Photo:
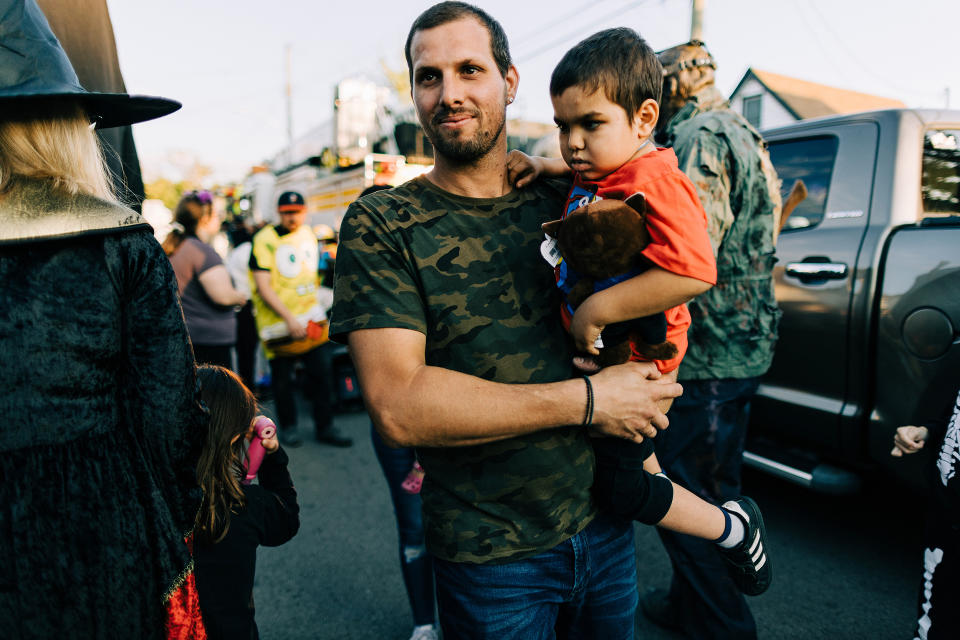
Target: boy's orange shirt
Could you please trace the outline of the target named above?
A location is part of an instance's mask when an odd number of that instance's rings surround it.
[[[564,212],[564,216],[596,199],[610,198],[623,200],[640,191],[646,196],[647,208],[646,223],[651,239],[643,255],[653,263],[669,272],[715,284],[717,276],[715,260],[707,229],[707,218],[692,182],[679,170],[676,155],[672,149],[659,148],[635,158],[601,180],[593,181],[584,180],[576,173]],[[686,334],[692,320],[685,304],[664,311],[667,322],[667,338],[678,347],[678,356],[666,361],[654,361],[660,371],[665,373],[678,368],[688,345]],[[564,304],[564,323],[569,327],[570,318]],[[642,359],[635,352],[634,359]]]

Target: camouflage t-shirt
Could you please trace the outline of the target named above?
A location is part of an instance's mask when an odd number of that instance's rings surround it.
[[[514,384],[555,382],[571,377],[570,347],[556,313],[559,300],[551,268],[540,256],[539,246],[544,237],[540,225],[557,214],[566,194],[564,186],[542,182],[499,198],[477,199],[448,194],[421,177],[394,189],[371,194],[350,206],[341,227],[330,335],[342,341],[351,330],[378,328],[407,328],[426,335],[425,363],[494,381]],[[428,550],[444,560],[475,563],[502,562],[531,556],[553,547],[583,529],[595,515],[589,491],[593,480],[593,453],[583,429],[570,426],[477,446],[417,449],[426,477],[422,492]]]

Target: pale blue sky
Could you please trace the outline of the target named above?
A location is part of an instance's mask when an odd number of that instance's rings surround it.
[[[333,86],[344,77],[360,73],[381,80],[381,59],[395,69],[404,69],[403,47],[409,25],[432,1],[226,0],[108,0],[127,89],[132,93],[160,95],[182,101],[185,108],[169,117],[135,126],[135,135],[146,172],[165,171],[164,156],[177,151],[214,167],[219,180],[241,180],[250,166],[276,153],[286,142],[284,83],[285,45],[292,44],[294,134],[301,134],[331,116]],[[943,107],[948,86],[952,108],[960,108],[960,52],[955,45],[960,24],[960,1],[940,0],[881,3],[874,0],[705,0],[704,38],[719,63],[718,86],[728,94],[749,67],[901,100],[911,107]],[[518,99],[510,109],[509,116],[550,122],[552,115],[547,89],[551,69],[570,45],[601,28],[624,25],[635,28],[658,50],[689,39],[691,0],[601,0],[589,3],[581,0],[481,0],[477,3],[503,24],[521,77]]]

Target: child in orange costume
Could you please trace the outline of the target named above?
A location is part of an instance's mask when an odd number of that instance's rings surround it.
[[[565,321],[580,351],[598,355],[597,341],[606,325],[663,312],[667,315],[667,338],[679,348],[675,358],[654,361],[662,375],[674,377],[685,350],[690,317],[684,303],[709,288],[716,280],[716,268],[708,235],[706,217],[692,184],[679,170],[673,150],[655,148],[650,140],[657,122],[662,85],[662,68],[653,51],[637,33],[624,27],[596,33],[569,50],[553,72],[550,88],[563,160],[530,157],[514,150],[508,159],[509,176],[519,188],[540,176],[569,177],[573,173],[573,183],[563,217],[598,198],[626,199],[641,191],[647,200],[647,228],[652,241],[642,253],[652,266],[588,297]],[[594,493],[603,506],[623,516],[715,541],[728,562],[731,576],[743,592],[753,596],[766,590],[772,578],[762,518],[756,504],[746,496],[717,507],[674,484],[662,473],[649,439],[639,444],[617,439],[599,438],[594,440],[597,465]],[[563,285],[563,262],[556,263],[558,285]],[[578,366],[589,369],[593,365],[589,358],[577,358]]]

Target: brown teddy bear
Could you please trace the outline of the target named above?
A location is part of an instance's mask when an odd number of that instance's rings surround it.
[[[558,284],[566,296],[566,303],[573,310],[592,294],[643,272],[650,264],[641,253],[649,242],[649,234],[645,224],[646,202],[642,193],[636,193],[624,201],[613,199],[596,200],[574,211],[562,219],[547,223],[542,227],[548,235],[555,238],[563,261],[560,265]],[[677,347],[666,339],[667,322],[663,312],[657,314],[609,325],[602,332],[603,347],[595,361],[601,368],[630,360],[632,342],[637,353],[649,360],[667,360],[677,355]]]

